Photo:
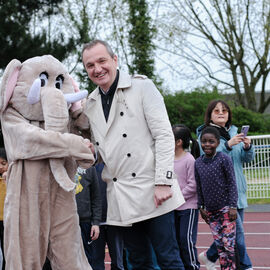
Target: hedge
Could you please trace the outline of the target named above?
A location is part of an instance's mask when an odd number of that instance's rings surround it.
[[[168,114],[172,125],[175,124],[180,123],[184,124],[190,128],[193,133],[196,133],[196,128],[204,123],[204,114],[208,104],[211,100],[216,99],[221,99],[226,100],[230,107],[232,111],[232,123],[239,128],[243,125],[250,125],[249,135],[262,134],[270,134],[270,115],[257,113],[236,105],[231,96],[227,96],[219,93],[217,89],[210,91],[205,88],[197,88],[191,92],[185,92],[181,91],[171,94],[164,94],[164,99]]]

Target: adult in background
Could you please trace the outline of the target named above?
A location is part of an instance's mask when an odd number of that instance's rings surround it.
[[[174,230],[174,217],[173,210],[183,204],[184,200],[176,179],[173,174],[174,154],[174,138],[163,99],[153,82],[143,75],[137,75],[131,76],[124,72],[117,69],[117,57],[106,42],[99,40],[95,40],[83,46],[82,57],[83,63],[89,77],[98,87],[90,94],[85,105],[84,114],[88,117],[95,141],[96,147],[105,165],[102,176],[107,183],[107,198],[108,202],[107,223],[111,225],[128,226],[123,229],[125,242],[129,255],[129,260],[134,270],[152,269],[152,256],[151,243],[156,254],[158,263],[161,269],[184,269],[180,256]],[[84,121],[82,115],[77,122]]]
[[[250,139],[246,137],[242,133],[238,134],[236,126],[232,125],[232,114],[230,108],[227,103],[222,100],[214,100],[209,103],[205,113],[205,124],[201,126],[197,129],[197,134],[200,142],[201,133],[205,126],[213,126],[220,132],[220,143],[217,148],[217,152],[223,152],[227,154],[232,158],[236,179],[238,194],[237,210],[238,214],[236,225],[236,242],[240,263],[241,270],[252,270],[252,264],[246,249],[243,225],[244,215],[244,208],[248,207],[246,194],[247,186],[246,179],[243,173],[243,163],[252,161],[255,155],[253,146]],[[208,270],[216,269],[215,267],[215,263],[218,258],[218,252],[215,244],[213,243],[207,252],[202,252],[199,256],[200,260],[205,264]],[[200,153],[203,154],[202,148]]]

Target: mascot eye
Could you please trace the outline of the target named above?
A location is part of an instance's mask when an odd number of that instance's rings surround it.
[[[41,87],[43,87],[47,84],[48,80],[48,74],[46,72],[42,72],[44,73],[41,73],[39,77],[40,77],[41,83]]]
[[[55,86],[57,89],[61,89],[63,84],[64,78],[62,75],[59,75],[56,79]]]

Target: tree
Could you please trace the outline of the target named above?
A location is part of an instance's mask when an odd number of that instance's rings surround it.
[[[203,87],[201,88],[196,88],[191,92],[187,92],[181,91],[164,95],[164,99],[170,121],[172,125],[182,123],[189,127],[192,132],[195,133],[197,128],[204,123],[204,114],[206,110],[207,106],[211,100],[222,99],[226,101],[229,105],[232,111],[233,119],[233,124],[237,127],[239,132],[242,125],[246,125],[248,123],[250,126],[249,135],[262,134],[269,134],[270,119],[270,115],[258,113],[244,108],[241,106],[236,106],[232,98],[228,95],[224,95],[215,88],[209,89]]]
[[[65,5],[62,11],[62,17],[63,23],[69,30],[69,34],[74,37],[75,47],[75,52],[69,57],[71,58],[67,60],[69,68],[69,72],[72,74],[74,71],[82,87],[89,92],[93,91],[96,87],[90,80],[86,80],[88,76],[82,65],[81,52],[83,44],[88,43],[96,37],[98,30],[99,22],[102,17],[101,10],[102,12],[102,2],[99,0],[94,1],[80,0],[76,1],[70,0],[66,1]]]
[[[129,65],[129,70],[131,74],[137,73],[147,75],[149,78],[154,79],[154,51],[155,47],[152,40],[157,30],[151,25],[151,18],[148,13],[148,6],[147,1],[143,0],[126,0],[129,6],[129,10],[128,21],[130,24],[129,37],[128,39],[130,47],[130,51],[132,58],[132,65]]]
[[[66,0],[62,10],[62,23],[69,30],[69,34],[74,38],[75,42],[76,52],[67,59],[66,58],[66,63],[69,68],[70,73],[75,72],[76,76],[79,81],[82,88],[86,89],[90,92],[94,90],[96,86],[87,78],[87,74],[82,65],[81,53],[83,44],[87,43],[94,39],[102,39],[108,41],[114,51],[117,55],[119,64],[123,63],[121,69],[125,69],[125,67],[129,65],[127,34],[126,20],[127,14],[127,5],[121,1],[116,1],[110,0],[106,1],[98,0],[76,0],[78,1],[70,0]]]
[[[90,92],[96,87],[87,79],[87,75],[81,63],[81,50],[83,44],[94,39],[103,39],[109,42],[112,48],[118,57],[118,63],[122,71],[128,69],[131,74],[138,73],[146,75],[150,78],[155,80],[155,82],[159,82],[158,77],[154,75],[154,46],[152,40],[155,33],[155,29],[151,24],[151,19],[148,13],[148,6],[146,0],[134,0],[136,1],[122,0],[116,1],[110,0],[106,1],[96,0],[89,1],[85,0],[78,0],[75,2],[72,0],[67,0],[63,10],[63,24],[66,25],[75,40],[77,52],[77,54],[72,57],[73,67],[70,68],[71,72],[76,69],[76,74],[83,88]]]
[[[253,111],[264,112],[267,107],[270,103],[270,98],[265,98],[265,93],[269,84],[270,60],[269,52],[270,40],[270,4],[269,0],[255,1],[257,0],[174,0],[170,2],[170,7],[166,6],[169,10],[170,14],[166,16],[168,23],[164,20],[160,24],[166,24],[167,31],[162,31],[162,38],[166,40],[159,48],[180,57],[192,66],[192,73],[200,74],[203,78],[207,76],[209,83],[223,85],[224,89],[234,90],[236,94],[238,101],[242,106]],[[256,104],[255,91],[260,91],[260,99],[259,104]]]
[[[34,56],[45,54],[52,54],[60,60],[60,61],[67,57],[67,56],[74,47],[73,39],[66,39],[65,35],[59,31],[57,32],[51,30],[52,26],[51,21],[59,12],[60,5],[63,0],[25,0],[17,1],[13,0],[7,1],[1,0],[0,3],[0,45],[1,49],[0,56],[0,68],[4,68],[11,59],[16,58],[22,61]],[[48,19],[47,23],[44,22]]]
[[[164,95],[164,99],[170,121],[172,125],[180,123],[183,123],[190,128],[191,131],[195,133],[196,132],[196,128],[204,123],[204,112],[208,104],[212,100],[217,99],[221,99],[222,95],[218,92],[219,91],[215,88],[210,91],[204,87],[202,88],[197,88],[191,92],[187,92],[181,91]]]

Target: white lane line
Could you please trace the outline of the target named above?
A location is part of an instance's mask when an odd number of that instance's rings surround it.
[[[266,232],[268,233],[264,232],[259,232],[261,233],[254,232],[250,233],[252,232],[246,232],[243,234],[248,235],[270,235],[270,233]],[[212,233],[210,232],[198,232],[198,235],[212,235]]]
[[[246,247],[247,249],[258,250],[270,250],[270,246],[269,248],[267,247]],[[198,250],[199,248],[202,249],[207,249],[210,247],[208,246],[196,246]]]
[[[244,224],[270,224],[270,221],[244,221]]]
[[[270,221],[244,221],[244,224],[270,224]],[[197,223],[202,224],[208,225],[204,222],[201,221]]]
[[[252,269],[255,269],[253,270],[257,269],[261,269],[266,270],[270,269],[270,267],[260,266],[254,266],[254,264]],[[219,267],[217,264],[215,265],[216,269],[220,269],[220,265]],[[206,266],[202,264],[199,266],[204,267]]]

